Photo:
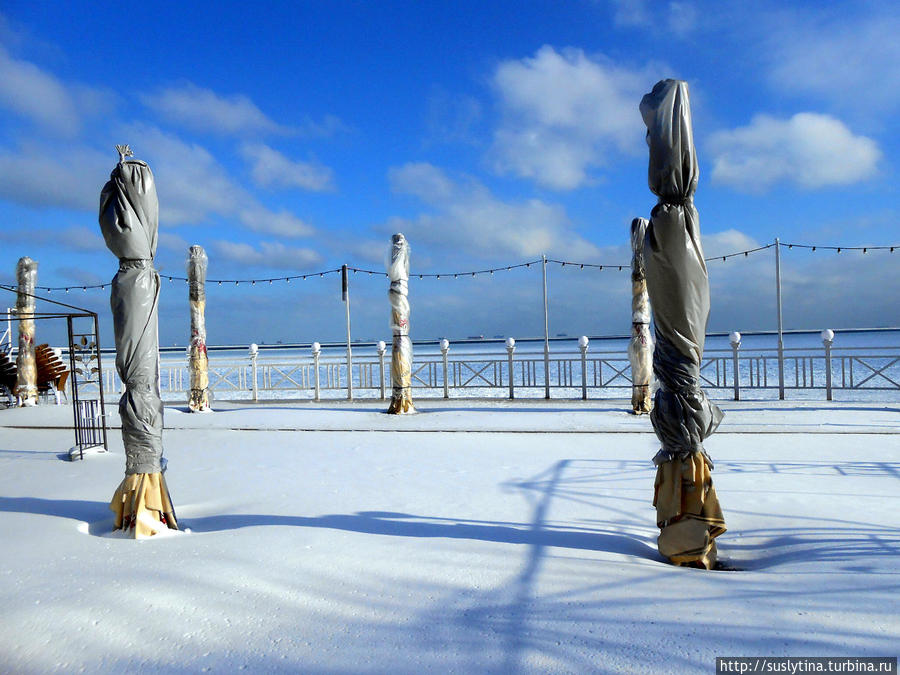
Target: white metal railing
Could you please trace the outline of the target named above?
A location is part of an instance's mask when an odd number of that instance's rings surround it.
[[[452,354],[446,342],[440,352],[420,353],[415,356],[411,383],[420,398],[483,397],[541,397],[548,388],[559,398],[628,396],[632,385],[630,363],[624,351],[590,352],[586,338],[578,352],[551,353],[547,370],[543,353],[516,353],[515,345],[506,345],[506,354],[490,351]],[[729,349],[707,350],[701,365],[701,386],[718,397],[731,395],[736,400],[749,391],[773,390],[806,391],[821,390],[830,401],[835,391],[900,391],[900,347],[870,348],[833,348],[833,340],[823,342],[822,348],[783,348],[780,362],[778,348],[740,349],[740,339]],[[262,358],[252,352],[249,359],[211,359],[209,367],[210,389],[218,399],[300,398],[317,400],[347,395],[347,361],[341,356],[324,356],[315,348],[310,355],[286,359]],[[390,358],[382,348],[376,355],[355,355],[351,367],[353,392],[358,398],[386,398],[390,393]],[[187,364],[163,363],[160,370],[162,397],[172,401],[187,395],[191,383]],[[122,384],[111,365],[103,369],[105,391],[122,392]]]

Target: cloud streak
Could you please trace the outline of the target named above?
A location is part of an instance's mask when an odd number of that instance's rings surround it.
[[[718,132],[710,137],[708,145],[713,155],[713,180],[744,192],[754,193],[763,192],[778,183],[792,183],[806,189],[817,189],[838,185],[847,185],[864,181],[875,175],[882,154],[876,142],[868,137],[854,135],[839,119],[823,114],[804,112],[783,120],[766,115],[756,115],[749,125],[732,130]]]
[[[611,156],[638,153],[643,135],[640,116],[636,113],[637,101],[659,77],[646,69],[634,69],[616,64],[602,56],[588,57],[580,48],[560,51],[545,45],[532,57],[502,62],[495,70],[492,82],[504,118],[494,135],[491,157],[496,170],[531,179],[543,186],[559,190],[569,190],[590,183],[590,169],[609,165]]]
[[[112,94],[102,89],[78,84],[68,84],[32,63],[12,57],[7,51],[0,47],[0,105],[27,120],[36,124],[46,131],[65,137],[75,136],[81,129],[85,117],[98,114],[111,108],[114,98]]]
[[[412,242],[418,239],[443,248],[453,247],[482,259],[499,256],[528,257],[542,253],[593,258],[599,253],[596,247],[575,233],[562,207],[534,199],[517,202],[508,202],[498,199],[478,181],[465,177],[456,182],[440,169],[428,163],[410,163],[390,170],[389,177],[394,192],[412,195],[433,208],[433,213],[423,214],[414,220],[396,219],[389,224],[396,229],[405,228]]]
[[[335,189],[333,170],[316,162],[294,161],[267,145],[260,143],[247,143],[242,146],[241,154],[251,165],[251,174],[255,184],[262,187],[275,189],[280,188],[297,188],[314,192],[331,191]]]

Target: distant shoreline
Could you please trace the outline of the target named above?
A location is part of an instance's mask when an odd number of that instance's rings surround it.
[[[270,344],[258,343],[259,351],[309,349],[312,343],[300,342],[302,343],[280,343]],[[451,345],[468,344],[496,344],[505,342],[506,337],[468,338],[449,339]],[[900,327],[876,327],[872,328],[832,328],[837,333],[870,333],[900,331]],[[208,345],[208,350],[221,351],[246,351],[250,344],[239,344],[235,345]],[[630,339],[630,334],[587,336],[592,341],[617,340]],[[822,329],[792,329],[782,331],[786,335],[819,334]],[[750,330],[741,332],[742,336],[777,335],[777,330]],[[185,352],[187,345],[159,347],[161,353]],[[319,342],[322,349],[346,347],[346,341],[336,341],[332,342]],[[413,340],[413,345],[439,345],[442,338]],[[378,340],[352,341],[352,347],[376,347]],[[549,342],[556,342],[577,340],[580,336],[558,335],[549,338]],[[543,336],[518,338],[514,336],[517,343],[532,343],[545,341]],[[727,337],[731,332],[709,332],[706,337]],[[103,353],[114,353],[114,349],[102,349]]]

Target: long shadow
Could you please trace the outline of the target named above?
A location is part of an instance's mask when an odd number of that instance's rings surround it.
[[[50,516],[69,519],[79,522],[87,522],[90,534],[97,536],[110,532],[112,528],[113,517],[107,502],[80,500],[50,499],[23,497],[14,498],[6,497],[0,497],[0,512],[21,513]]]
[[[261,526],[288,526],[322,528],[377,535],[422,538],[448,538],[545,547],[555,547],[584,550],[603,551],[659,560],[655,549],[635,538],[620,534],[591,529],[575,530],[536,528],[532,525],[518,526],[514,524],[420,517],[401,513],[381,512],[361,512],[351,515],[337,514],[314,517],[252,514],[226,514],[194,518],[182,517],[182,522],[196,533],[205,533]]]
[[[263,514],[225,514],[192,518],[183,516],[178,523],[183,528],[187,527],[196,533],[209,533],[264,526],[284,526],[331,529],[366,534],[401,537],[462,539],[533,546],[602,551],[659,560],[656,550],[638,539],[617,533],[591,529],[574,530],[537,528],[533,526],[491,522],[419,517],[401,513],[381,512],[361,512],[356,514],[336,514],[313,517]],[[21,498],[0,497],[0,512],[30,513],[70,519],[91,524],[90,534],[103,534],[111,517],[106,501],[57,500],[25,497]]]

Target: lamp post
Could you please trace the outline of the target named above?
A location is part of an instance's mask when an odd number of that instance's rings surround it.
[[[733,353],[733,376],[734,380],[733,384],[734,396],[734,401],[740,401],[739,364],[738,354],[741,344],[741,334],[735,331],[730,334],[729,338]]]
[[[509,336],[506,340],[506,347],[508,355],[508,370],[509,398],[510,400],[514,399],[514,386],[513,363],[513,356],[515,349],[515,339]]]

